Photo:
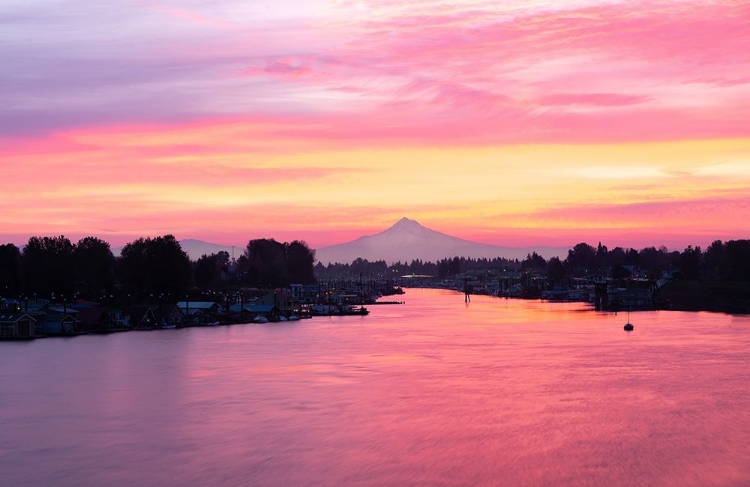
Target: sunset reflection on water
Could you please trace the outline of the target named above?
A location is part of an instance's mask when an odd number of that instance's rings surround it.
[[[582,304],[555,304],[474,296],[467,307],[462,295],[441,291],[409,289],[403,306],[372,306],[370,316],[323,318],[284,323],[130,333],[0,344],[0,471],[5,485],[569,485],[748,485],[750,474],[750,318],[710,313],[642,312],[630,314],[636,331],[624,333],[625,315],[593,312]]]

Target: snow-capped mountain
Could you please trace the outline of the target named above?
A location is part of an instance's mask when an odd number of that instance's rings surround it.
[[[434,262],[445,258],[458,257],[487,258],[503,257],[510,259],[524,259],[530,252],[536,252],[547,259],[553,256],[564,258],[567,254],[568,248],[539,247],[533,248],[510,248],[472,242],[429,229],[413,220],[403,218],[383,232],[370,236],[363,236],[353,241],[321,248],[316,251],[316,259],[325,265],[331,262],[350,263],[357,258],[363,258],[371,261],[384,260],[389,264],[397,261],[410,262],[415,259]]]

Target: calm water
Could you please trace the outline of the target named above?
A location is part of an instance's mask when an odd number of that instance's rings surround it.
[[[430,290],[408,290],[405,305],[372,307],[370,317],[320,318],[293,323],[154,331],[0,344],[0,484],[77,486],[292,485],[750,485],[750,318],[707,313],[651,312],[632,313],[635,332],[623,332],[626,316],[583,311],[581,304],[554,304],[476,297],[465,307],[462,295]]]

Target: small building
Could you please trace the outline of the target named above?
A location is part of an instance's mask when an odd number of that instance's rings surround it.
[[[230,307],[230,311],[233,321],[242,322],[249,322],[260,316],[272,321],[278,321],[279,317],[284,315],[278,307],[273,305],[257,304],[256,303],[243,305],[235,304]]]
[[[253,302],[253,306],[269,306],[278,308],[281,315],[286,316],[299,313],[300,305],[299,300],[280,291],[273,291],[262,296]]]
[[[650,309],[654,307],[654,295],[652,290],[640,288],[628,288],[626,289],[618,289],[614,303],[617,308],[622,310],[637,309]]]
[[[31,339],[35,337],[35,325],[36,321],[30,315],[23,313],[12,313],[2,312],[0,315],[0,339],[4,340],[17,339]]]
[[[320,293],[320,285],[316,284],[292,284],[289,286],[290,296],[300,303],[309,304],[313,304],[318,302]]]
[[[254,304],[246,306],[249,311],[252,315],[254,319],[260,316],[267,318],[270,321],[277,321],[279,317],[283,315],[283,310],[276,306],[271,304]]]
[[[142,330],[145,329],[151,329],[157,326],[158,320],[153,310],[158,307],[145,305],[137,305],[130,308],[130,328]]]
[[[125,330],[129,328],[129,318],[121,311],[115,308],[99,307],[82,307],[78,309],[79,313],[80,328],[82,332],[95,332],[104,333],[114,331]]]
[[[154,308],[154,313],[158,322],[163,326],[168,325],[182,326],[185,321],[185,316],[181,309],[175,304],[164,304]]]
[[[254,319],[255,315],[251,312],[250,308],[250,304],[234,304],[229,307],[228,316],[229,321],[233,323],[249,323]]]
[[[183,315],[185,324],[203,324],[210,323],[216,315],[218,315],[221,309],[218,303],[214,302],[188,301],[181,301],[176,304],[176,306]]]
[[[71,335],[77,333],[79,330],[78,310],[66,307],[52,306],[47,306],[40,311],[36,326],[36,332],[38,336],[51,335]]]
[[[111,321],[112,326],[112,330],[126,330],[130,328],[129,315],[117,308],[107,307],[106,309]]]

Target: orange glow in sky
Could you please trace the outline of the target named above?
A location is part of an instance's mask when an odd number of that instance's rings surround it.
[[[0,171],[3,187],[0,203],[0,241],[22,244],[32,235],[100,236],[117,246],[140,236],[167,234],[241,246],[250,238],[305,239],[315,248],[374,233],[406,216],[438,231],[481,242],[508,246],[571,245],[581,241],[635,247],[705,245],[716,239],[748,238],[750,208],[750,5],[739,1],[685,1],[625,2],[582,0],[567,2],[515,1],[506,2],[352,1],[307,2],[284,0],[262,7],[239,2],[163,2],[148,6],[116,1],[107,15],[82,0],[72,0],[81,7],[55,11],[56,6],[12,0],[0,6],[0,16],[19,19],[0,32],[0,106]]]

